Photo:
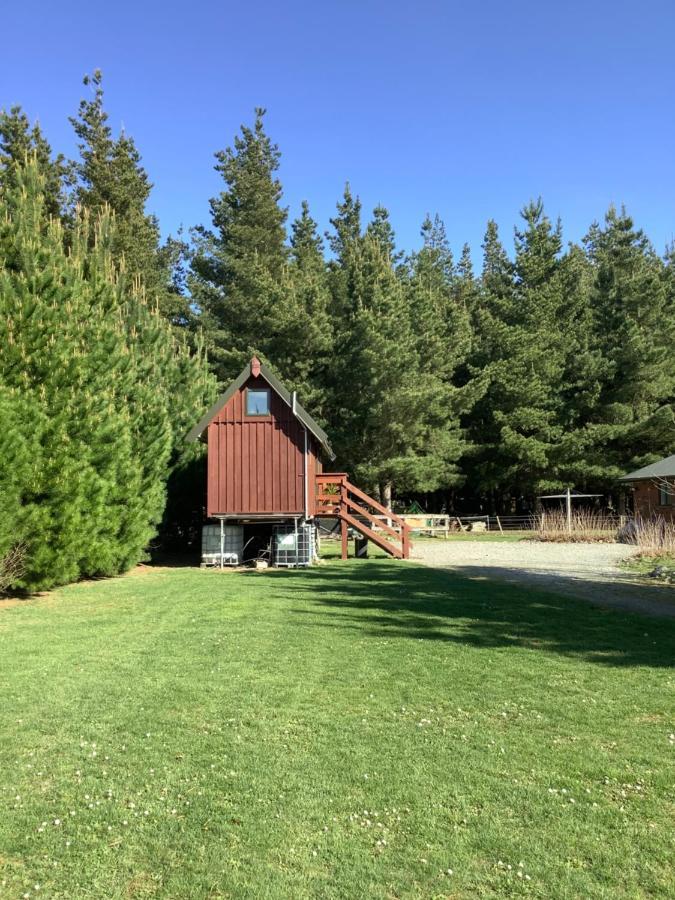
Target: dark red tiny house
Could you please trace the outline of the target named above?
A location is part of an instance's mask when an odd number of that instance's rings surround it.
[[[220,522],[221,560],[224,523],[231,529],[244,524],[250,531],[257,523],[259,532],[266,525],[281,531],[285,525],[297,535],[299,529],[310,528],[318,517],[339,520],[342,538],[342,555],[346,557],[348,527],[358,531],[397,558],[407,558],[409,551],[409,530],[403,521],[350,483],[344,473],[323,473],[323,463],[335,458],[326,433],[268,368],[254,357],[189,434],[189,440],[206,440],[208,447],[206,502],[206,518]],[[395,546],[385,533],[397,539],[402,546]]]

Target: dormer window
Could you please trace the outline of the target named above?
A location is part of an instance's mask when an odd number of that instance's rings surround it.
[[[270,391],[267,389],[254,389],[248,388],[246,392],[246,415],[254,417],[261,416],[270,416]]]

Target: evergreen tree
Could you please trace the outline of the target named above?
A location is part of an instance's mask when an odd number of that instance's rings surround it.
[[[376,241],[379,245],[383,254],[390,260],[392,264],[397,264],[401,259],[404,254],[396,251],[396,240],[394,231],[390,221],[389,211],[379,203],[373,211],[373,217],[366,228],[366,235]]]
[[[18,390],[10,388],[0,381],[0,577],[3,581],[2,563],[12,551],[19,548],[22,555],[27,550],[36,519],[36,507],[29,499],[34,494],[43,462],[41,454],[41,434],[46,422],[31,402],[31,398]]]
[[[500,239],[497,223],[493,220],[488,220],[486,232],[482,246],[483,252],[482,285],[484,297],[489,298],[488,306],[493,310],[503,300],[507,308],[512,301],[514,289],[514,267]]]
[[[225,382],[235,376],[246,360],[255,352],[272,357],[284,300],[278,290],[288,261],[285,227],[287,211],[280,206],[282,187],[276,175],[281,154],[264,130],[264,109],[256,109],[253,127],[243,126],[233,146],[216,153],[217,169],[225,183],[225,189],[210,201],[213,229],[199,228],[195,234],[196,244],[189,283],[192,297],[202,314],[209,352],[219,379]]]
[[[17,532],[28,541],[27,569],[22,585],[35,589],[85,576],[121,572],[139,559],[157,527],[164,505],[166,480],[173,459],[181,457],[174,422],[183,439],[189,415],[182,405],[194,400],[200,409],[211,391],[202,360],[177,349],[169,326],[115,269],[111,248],[114,244],[114,223],[109,215],[101,215],[93,226],[85,209],[74,222],[67,251],[61,224],[46,216],[42,191],[44,180],[35,161],[17,175],[16,188],[2,195],[0,217],[0,341],[4,349],[0,362],[0,386],[4,397],[14,398],[15,409],[3,408],[3,424],[17,449],[28,446],[36,464],[27,469],[22,465],[10,477],[0,468],[0,486],[10,495],[22,494]],[[193,394],[185,390],[185,382],[193,384]],[[16,410],[16,397],[24,405]]]
[[[291,224],[291,260],[281,279],[279,307],[282,312],[278,339],[270,362],[279,372],[283,380],[298,392],[304,406],[322,422],[326,421],[326,393],[332,359],[333,336],[329,312],[329,295],[327,273],[323,252],[323,245],[306,201],[302,205],[301,216]]]
[[[443,223],[437,215],[433,221],[427,216],[422,226],[423,247],[409,259],[408,292],[411,315],[416,340],[420,371],[426,379],[430,390],[427,442],[427,455],[435,457],[435,477],[428,481],[429,490],[454,488],[463,481],[459,466],[460,457],[468,450],[464,431],[461,427],[461,418],[472,407],[483,388],[479,379],[466,374],[465,365],[471,349],[471,327],[468,309],[474,281],[467,247],[464,251],[460,266],[455,267]]]
[[[334,231],[327,234],[329,245],[337,263],[343,266],[348,265],[353,248],[357,246],[361,235],[361,214],[362,206],[359,198],[353,196],[349,182],[345,186],[342,202],[337,204],[337,215],[329,221]]]
[[[447,335],[449,296],[445,286],[427,302],[430,292],[424,283],[425,275],[395,270],[395,245],[386,210],[380,208],[364,236],[360,232],[360,205],[347,188],[343,203],[339,204],[330,245],[338,255],[332,264],[332,286],[341,292],[333,307],[336,338],[335,360],[332,372],[334,388],[331,406],[335,444],[340,462],[364,483],[379,490],[384,502],[389,504],[393,489],[429,491],[454,480],[461,442],[452,415],[452,386],[430,363],[431,349],[445,362],[441,343]]]
[[[7,196],[6,218],[0,236],[0,300],[2,304],[3,354],[0,376],[5,387],[29,399],[40,427],[41,466],[31,484],[24,486],[26,505],[31,508],[28,561],[25,584],[39,588],[87,575],[120,571],[135,553],[124,540],[138,483],[131,455],[128,418],[114,391],[115,374],[124,368],[123,346],[117,336],[114,318],[118,315],[95,283],[84,280],[77,251],[66,255],[61,224],[46,221],[39,174],[33,164]]]
[[[183,244],[171,239],[161,248],[158,220],[145,212],[152,186],[133,138],[124,132],[115,138],[105,110],[101,71],[97,71],[84,79],[84,85],[93,88],[93,97],[80,102],[78,115],[70,120],[79,140],[80,160],[74,165],[78,180],[75,192],[76,202],[92,212],[92,223],[101,211],[108,208],[115,215],[115,227],[111,251],[116,266],[135,278],[140,278],[149,301],[159,307],[161,314],[175,325],[182,327],[191,323],[192,317],[188,302],[178,289],[173,274],[173,268],[180,260]]]
[[[417,340],[417,349],[421,366],[425,371],[438,373],[445,379],[451,378],[458,360],[453,354],[450,336],[453,329],[452,317],[454,312],[452,296],[455,282],[455,269],[451,251],[446,236],[444,224],[437,215],[433,222],[427,215],[421,230],[423,245],[420,251],[412,255],[409,261],[409,279],[410,305],[413,327]]]
[[[361,245],[362,231],[361,213],[362,207],[359,197],[352,194],[350,184],[346,183],[342,201],[337,203],[337,215],[329,221],[333,229],[325,234],[333,257],[328,263],[328,277],[330,296],[330,311],[336,333],[342,328],[350,313],[351,296],[354,287],[350,283],[350,278],[355,269],[355,261]]]
[[[594,224],[584,241],[593,270],[592,303],[598,349],[603,361],[601,385],[593,409],[589,411],[586,439],[590,449],[589,471],[596,480],[608,484],[627,468],[642,465],[672,451],[675,431],[673,405],[675,394],[675,307],[671,267],[660,260],[642,231],[635,229],[632,219],[624,212],[609,208],[603,227]]]
[[[564,358],[557,330],[563,299],[560,271],[561,232],[545,215],[541,200],[527,205],[522,212],[525,228],[516,231],[516,260],[512,267],[499,240],[496,225],[489,222],[484,245],[483,295],[476,314],[477,339],[472,363],[476,371],[486,371],[491,383],[472,416],[471,431],[477,448],[472,464],[472,482],[479,485],[492,506],[501,506],[500,495],[522,496],[531,508],[538,491],[559,485],[556,472],[552,470],[552,454],[561,436],[559,409],[560,374]]]
[[[593,437],[587,426],[595,417],[603,383],[609,374],[607,363],[602,357],[592,302],[593,269],[581,246],[571,245],[565,256],[561,259],[560,274],[563,296],[563,301],[558,317],[558,333],[563,356],[562,368],[559,374],[559,388],[561,436],[559,445],[552,455],[552,466],[560,477],[561,485],[589,489],[610,487],[599,483],[592,458]]]
[[[19,170],[24,166],[29,157],[35,160],[43,180],[44,206],[46,214],[55,218],[60,218],[66,213],[67,201],[66,191],[72,180],[71,168],[60,154],[53,158],[52,149],[44,136],[38,123],[31,125],[27,116],[20,106],[14,106],[8,111],[0,111],[0,188],[8,192],[16,187]]]

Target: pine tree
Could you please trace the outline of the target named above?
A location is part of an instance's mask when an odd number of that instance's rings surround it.
[[[399,263],[403,255],[401,252],[397,252],[396,247],[396,240],[394,231],[390,221],[389,211],[379,203],[373,211],[373,217],[366,228],[366,235],[376,241],[379,245],[383,254],[395,265]]]
[[[361,235],[359,202],[347,189],[333,224],[335,232],[331,237],[331,247],[337,255],[331,266],[332,307],[336,345],[332,370],[333,388],[331,410],[333,435],[340,465],[353,472],[357,480],[379,491],[384,501],[389,504],[393,490],[432,490],[454,478],[459,450],[456,430],[449,426],[449,387],[430,366],[421,364],[420,350],[424,342],[408,273],[395,270],[395,242],[386,211],[380,208],[374,226]],[[442,330],[445,324],[445,306],[439,312],[438,329]]]
[[[361,215],[362,205],[358,196],[354,197],[349,182],[345,186],[342,202],[337,204],[337,215],[329,221],[334,231],[327,233],[330,248],[338,264],[345,266],[349,263],[351,253],[361,237]]]
[[[0,381],[0,581],[4,581],[2,569],[3,562],[12,551],[17,550],[23,555],[34,530],[36,507],[30,500],[38,481],[43,464],[41,453],[41,434],[46,422],[29,397],[22,392],[8,387]]]
[[[329,313],[329,295],[327,273],[323,252],[323,245],[306,201],[302,205],[301,216],[291,224],[291,260],[282,277],[279,290],[280,327],[270,364],[278,370],[282,380],[298,392],[304,406],[322,422],[326,421],[326,391],[332,357],[333,336]]]
[[[14,106],[8,111],[0,111],[0,188],[8,192],[16,188],[18,172],[25,164],[29,157],[35,160],[43,179],[44,205],[46,214],[55,218],[62,218],[67,212],[67,190],[72,182],[72,171],[62,155],[53,156],[51,147],[45,138],[38,123],[31,125],[27,116],[20,106]]]
[[[161,247],[158,219],[145,212],[152,186],[133,138],[124,132],[115,138],[105,110],[101,71],[97,71],[84,79],[84,85],[93,88],[93,97],[80,102],[78,116],[70,119],[79,141],[80,159],[74,165],[78,180],[75,192],[76,201],[92,213],[92,223],[101,211],[108,208],[115,215],[115,228],[111,252],[116,266],[135,278],[140,278],[148,300],[158,306],[162,315],[179,328],[192,324],[192,316],[187,298],[178,290],[173,274],[174,266],[180,262],[184,249],[182,242],[171,239]]]
[[[675,307],[671,268],[657,256],[643,232],[635,228],[632,220],[623,209],[619,212],[610,207],[603,227],[594,224],[584,241],[593,270],[592,301],[598,348],[602,358],[602,380],[595,407],[590,413],[585,437],[591,459],[590,471],[595,480],[608,484],[628,467],[642,465],[672,451],[675,432],[674,400],[675,396]]]
[[[455,268],[444,225],[437,215],[433,222],[428,215],[422,225],[421,233],[423,240],[423,247],[409,258],[410,304],[413,328],[417,339],[417,348],[421,366],[428,372],[435,372],[447,379],[451,378],[458,360],[451,350],[450,333],[454,330],[452,320],[455,311],[452,297],[455,283]]]
[[[433,221],[427,216],[422,226],[423,248],[409,258],[408,265],[408,293],[411,316],[417,347],[419,369],[426,379],[429,393],[428,407],[427,456],[435,458],[435,475],[426,482],[428,490],[455,488],[463,481],[459,466],[460,457],[468,450],[460,417],[469,412],[481,390],[478,379],[466,375],[464,368],[471,346],[471,329],[468,305],[473,279],[467,250],[463,254],[460,266],[456,270],[447,240],[444,224],[437,215]]]
[[[495,222],[489,222],[484,244],[483,295],[475,310],[476,343],[472,361],[474,372],[483,371],[490,379],[489,387],[473,413],[470,430],[476,448],[471,464],[471,480],[494,507],[502,506],[502,497],[520,496],[531,509],[539,490],[560,485],[552,464],[553,455],[561,436],[560,417],[560,378],[564,357],[557,329],[563,298],[560,275],[561,231],[545,216],[541,200],[527,205],[522,212],[525,227],[515,233],[516,257],[512,266],[499,240]]]
[[[562,485],[587,489],[610,486],[599,484],[592,457],[593,437],[587,426],[596,414],[603,383],[608,376],[609,370],[600,350],[592,301],[593,269],[581,246],[572,245],[561,260],[560,275],[563,297],[557,324],[563,359],[559,376],[560,423],[562,432],[558,447],[552,454],[552,468],[558,473]]]
[[[25,486],[26,505],[33,510],[25,585],[44,587],[86,575],[118,571],[129,562],[128,547],[114,538],[122,531],[136,485],[126,413],[110,385],[123,362],[123,343],[116,338],[113,317],[118,316],[95,286],[83,278],[77,251],[66,255],[61,224],[46,221],[38,167],[34,164],[19,176],[17,188],[7,195],[6,217],[0,237],[0,290],[4,353],[0,378],[7,388],[30,399],[39,427],[42,466],[30,485]]]
[[[361,213],[362,205],[359,197],[352,194],[350,184],[346,183],[342,201],[337,203],[337,215],[329,220],[333,230],[325,233],[333,259],[328,261],[328,280],[331,299],[330,310],[336,332],[339,332],[350,313],[350,297],[353,287],[350,283],[351,274],[354,270],[356,256],[361,245],[362,231]]]
[[[29,446],[37,465],[17,469],[10,479],[0,468],[0,486],[16,494],[20,470],[21,504],[19,530],[28,542],[27,570],[21,584],[34,590],[89,575],[114,574],[137,562],[157,528],[164,505],[166,480],[173,462],[181,458],[180,443],[195,412],[183,407],[192,401],[200,409],[212,389],[203,360],[177,348],[169,325],[144,302],[142,295],[114,266],[114,222],[109,214],[102,214],[93,225],[86,209],[74,221],[66,251],[62,225],[46,215],[42,190],[44,182],[35,160],[19,173],[16,188],[2,195],[0,217],[0,341],[5,349],[0,361],[0,386],[5,396],[20,397],[24,408],[4,413],[15,447]]]
[[[497,372],[501,405],[494,420],[500,429],[502,466],[511,483],[533,503],[538,491],[560,486],[551,467],[551,452],[561,435],[558,411],[560,375],[563,355],[557,329],[559,315],[563,302],[559,273],[562,242],[560,225],[553,226],[544,213],[540,200],[529,204],[521,212],[526,226],[522,231],[516,230],[515,287],[515,304],[503,320],[508,329],[503,333],[506,352]]]
[[[209,352],[219,379],[225,382],[234,376],[253,352],[272,356],[284,299],[278,291],[288,260],[285,226],[288,211],[280,206],[282,187],[275,173],[279,167],[280,152],[264,130],[265,109],[255,110],[254,127],[243,126],[233,146],[217,153],[217,169],[225,183],[225,189],[210,201],[213,229],[199,228],[195,234],[196,244],[189,283],[192,297],[202,314]]]

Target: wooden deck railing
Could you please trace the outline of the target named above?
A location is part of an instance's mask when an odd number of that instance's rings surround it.
[[[322,473],[316,476],[316,496],[315,515],[319,517],[337,517],[341,523],[342,559],[347,558],[348,527],[354,529],[391,555],[397,558],[408,559],[410,554],[410,528],[404,520],[349,481],[346,473]]]

